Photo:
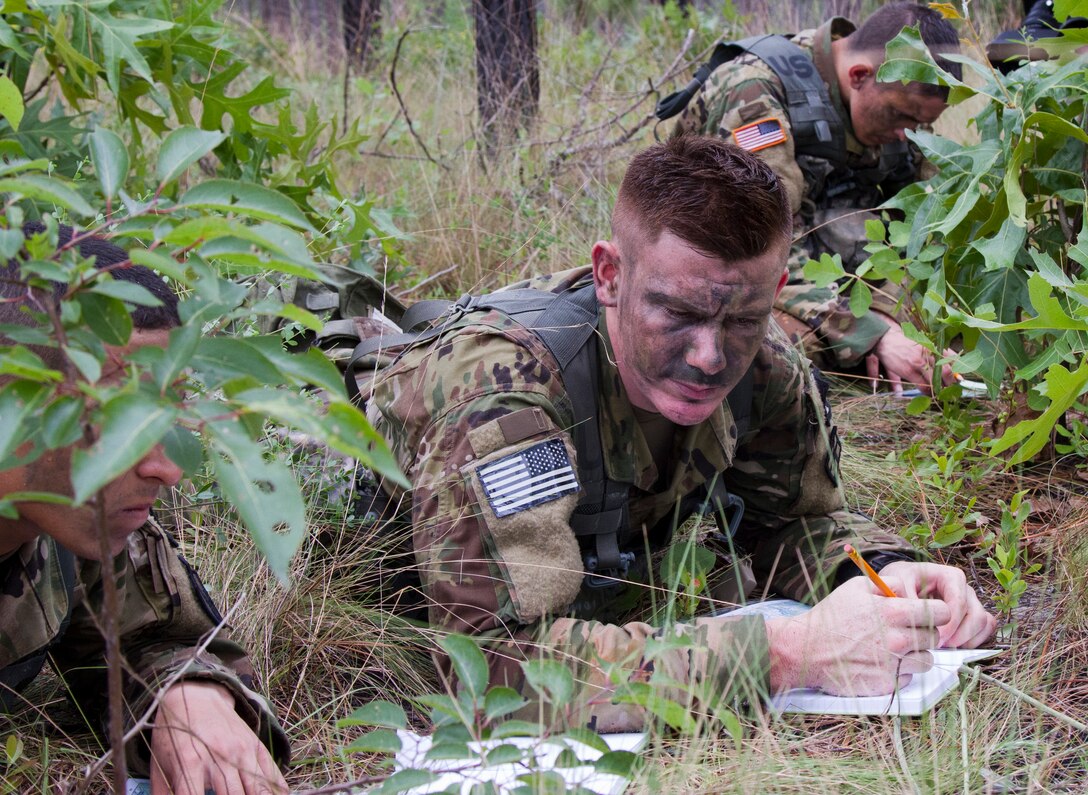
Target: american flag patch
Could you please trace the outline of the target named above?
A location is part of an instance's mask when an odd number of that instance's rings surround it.
[[[780,120],[771,117],[737,128],[733,132],[733,137],[736,144],[742,148],[751,151],[757,151],[786,141],[787,137]]]
[[[557,439],[551,439],[478,468],[477,473],[488,499],[489,504],[497,517],[504,517],[574,492],[580,489],[563,441]]]

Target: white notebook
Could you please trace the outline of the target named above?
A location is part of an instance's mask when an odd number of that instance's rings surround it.
[[[1001,651],[989,649],[931,649],[934,665],[929,671],[912,676],[910,683],[893,694],[877,696],[835,696],[813,689],[795,689],[773,696],[769,702],[772,709],[781,712],[851,715],[892,715],[911,716],[924,714],[948,693],[959,685],[959,670],[962,665],[997,655]]]

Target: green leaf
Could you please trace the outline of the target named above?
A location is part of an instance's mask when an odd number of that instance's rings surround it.
[[[63,381],[63,375],[58,371],[47,367],[38,355],[27,348],[19,346],[5,350],[3,356],[0,360],[0,376],[10,376],[15,378],[31,380],[46,383]]]
[[[528,703],[518,692],[508,687],[494,687],[486,693],[484,704],[484,712],[486,719],[491,720],[508,715],[517,711]]]
[[[996,455],[1000,454],[1019,444],[1019,448],[1009,461],[1010,466],[1022,463],[1034,457],[1050,441],[1051,432],[1062,416],[1088,389],[1088,361],[1082,361],[1077,370],[1071,372],[1061,365],[1053,365],[1046,373],[1046,394],[1051,403],[1040,416],[1034,419],[1022,421],[1007,429],[1001,438],[993,442],[991,452]]]
[[[844,277],[846,272],[841,263],[841,257],[837,254],[831,255],[824,252],[818,260],[811,260],[804,266],[804,273],[805,279],[813,283],[816,287],[824,288]]]
[[[25,438],[28,429],[28,420],[50,396],[52,389],[42,384],[14,380],[0,386],[0,453],[0,470],[10,468],[14,463],[8,463],[8,459]]]
[[[263,459],[261,450],[244,434],[239,421],[208,423],[206,431],[214,450],[211,460],[215,474],[226,497],[235,507],[272,571],[283,584],[287,585],[290,562],[306,534],[305,508],[298,485],[291,471],[280,461]]]
[[[489,766],[494,766],[519,762],[526,757],[527,750],[513,744],[502,744],[489,748],[484,752],[485,762]]]
[[[404,729],[407,725],[407,717],[403,708],[388,701],[378,700],[369,703],[357,709],[347,718],[336,721],[337,728],[342,728],[360,725],[382,727],[392,729]]]
[[[81,420],[85,405],[84,399],[76,396],[59,396],[48,405],[42,415],[41,426],[41,443],[48,448],[55,448],[69,445],[79,441],[82,435]]]
[[[221,143],[226,137],[225,133],[218,131],[208,131],[189,126],[182,126],[172,131],[160,146],[157,173],[160,185],[165,185],[180,176],[186,169]]]
[[[609,753],[609,747],[606,741],[597,732],[581,727],[577,727],[566,730],[563,734],[564,738],[575,740],[602,753]]]
[[[137,18],[127,17],[117,17],[107,13],[100,13],[98,9],[89,4],[82,8],[99,40],[100,49],[97,54],[105,70],[108,85],[115,95],[120,93],[121,87],[120,83],[121,61],[125,62],[138,75],[149,84],[154,82],[146,60],[137,48],[137,40],[142,36],[163,31],[173,27],[172,23],[165,20],[146,17]]]
[[[19,254],[23,247],[25,240],[24,236],[20,228],[12,228],[10,229],[0,229],[0,259],[8,260]]]
[[[855,281],[850,293],[849,304],[850,311],[854,316],[859,318],[864,316],[868,312],[872,302],[872,295],[871,290],[865,282],[859,280]]]
[[[203,447],[197,434],[182,425],[175,424],[167,431],[162,440],[164,451],[169,459],[181,469],[186,477],[191,477],[198,473],[203,462]]]
[[[637,769],[640,761],[638,755],[628,751],[606,751],[592,764],[596,773],[619,776],[625,778],[631,777]]]
[[[1007,269],[1013,267],[1017,253],[1023,248],[1027,235],[1027,229],[1022,225],[1017,225],[1011,217],[1005,220],[997,234],[989,237],[972,241],[970,245],[982,254],[988,270]]]
[[[71,479],[76,502],[83,503],[99,489],[137,464],[169,431],[177,416],[176,407],[162,405],[155,400],[141,393],[123,393],[107,401],[101,408],[98,437],[92,446],[86,449],[78,448],[73,451]]]
[[[482,699],[487,686],[489,674],[485,656],[473,639],[463,635],[451,634],[442,639],[439,644],[449,657],[460,685],[475,699]]]
[[[362,735],[344,748],[344,752],[349,754],[356,753],[381,753],[394,754],[401,750],[401,741],[396,732],[388,729],[376,729]]]
[[[12,80],[6,76],[0,76],[0,115],[9,120],[12,130],[17,130],[22,120],[25,110],[21,92]]]
[[[127,344],[131,335],[133,324],[132,318],[123,301],[83,289],[75,296],[82,310],[83,319],[93,332],[99,336],[104,344],[116,346],[123,346]]]
[[[114,197],[123,184],[129,168],[129,154],[121,138],[115,132],[99,126],[88,137],[91,159],[103,196],[108,199]]]
[[[90,383],[97,383],[101,376],[102,361],[90,352],[70,346],[64,349],[65,354],[86,381]]]
[[[104,275],[96,280],[84,290],[99,295],[111,297],[133,305],[153,307],[162,306],[162,301],[156,297],[146,288],[138,284],[109,277]]]
[[[10,193],[43,202],[51,203],[57,207],[65,209],[80,217],[94,216],[95,211],[76,191],[56,179],[32,174],[24,174],[17,177],[0,179],[0,193]]]
[[[293,202],[277,192],[256,184],[224,179],[212,179],[198,184],[185,193],[178,202],[178,206],[216,210],[235,213],[265,220],[280,221],[305,230],[314,231],[310,223]]]
[[[572,671],[560,662],[553,660],[530,660],[523,665],[526,681],[539,693],[553,704],[558,705],[565,705],[570,703],[574,694],[574,680]]]
[[[932,404],[932,398],[924,395],[919,395],[911,400],[908,404],[905,410],[908,416],[919,416],[928,410]]]

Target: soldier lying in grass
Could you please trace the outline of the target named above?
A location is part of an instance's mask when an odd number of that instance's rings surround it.
[[[612,698],[624,682],[648,679],[698,710],[793,687],[814,686],[835,694],[884,694],[931,664],[930,647],[977,647],[996,625],[958,569],[916,560],[917,554],[903,539],[846,510],[839,480],[837,439],[821,378],[771,319],[772,305],[785,280],[792,221],[786,194],[772,170],[760,158],[717,138],[681,136],[636,155],[621,186],[613,214],[612,237],[591,247],[592,265],[533,280],[513,301],[550,297],[563,311],[522,324],[511,317],[501,291],[455,311],[440,332],[412,346],[374,381],[367,411],[413,485],[409,492],[386,483],[387,515],[399,515],[409,535],[430,625],[480,638],[488,655],[492,684],[506,684],[532,696],[519,663],[544,653],[574,666],[584,687],[571,704],[559,705],[575,723],[610,732],[642,729],[645,709]],[[708,617],[662,627],[627,619],[633,596],[666,598],[662,588],[648,589],[648,555],[669,545],[677,524],[707,505],[713,514],[740,499],[745,507],[734,534],[723,520],[721,535],[756,578],[736,574],[734,602],[767,588],[816,607],[792,618]],[[904,599],[886,599],[843,553],[846,543],[856,547]],[[565,310],[569,303],[586,310],[584,320]]]
[[[15,515],[0,516],[0,697],[7,711],[24,705],[23,690],[49,661],[84,714],[93,720],[105,714],[104,642],[97,625],[102,609],[102,564],[116,572],[120,603],[118,621],[125,662],[125,687],[130,721],[138,718],[161,696],[149,728],[125,749],[130,771],[150,776],[154,795],[169,793],[234,795],[287,792],[275,759],[285,764],[290,754],[287,741],[267,701],[253,690],[253,671],[244,650],[222,630],[222,618],[195,572],[178,552],[175,540],[152,519],[151,510],[162,488],[177,484],[181,472],[157,444],[132,468],[105,486],[88,504],[80,507],[33,501],[14,501]],[[126,348],[109,348],[101,379],[123,379],[129,375],[128,357],[143,346],[166,347],[170,330],[179,325],[176,297],[160,277],[143,266],[112,268],[113,279],[139,284],[162,303],[158,307],[138,306],[131,313],[134,329]],[[23,464],[0,470],[0,498],[27,492],[72,494],[69,479],[71,447],[48,450]],[[0,271],[0,325],[37,326],[51,305],[58,308],[61,290],[30,289],[21,278],[17,262],[9,261]],[[95,256],[98,269],[127,261],[126,252],[103,240],[90,238],[80,246],[82,256]],[[63,354],[57,347],[32,346],[48,367],[64,372]],[[96,514],[101,516],[113,559],[101,560]],[[61,227],[60,246],[68,244],[73,231]],[[20,447],[17,456],[28,456],[30,442]],[[1,389],[11,377],[0,376]]]

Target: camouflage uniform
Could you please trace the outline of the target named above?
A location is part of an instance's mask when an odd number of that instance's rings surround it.
[[[766,62],[748,52],[718,67],[678,119],[672,134],[699,133],[716,135],[732,141],[734,129],[766,119],[777,119],[785,133],[785,141],[756,151],[770,165],[787,189],[795,221],[795,239],[788,262],[790,280],[776,300],[775,310],[800,322],[787,324],[789,329],[808,329],[800,340],[807,355],[825,369],[856,367],[885,333],[888,326],[871,312],[857,319],[832,288],[818,288],[804,280],[803,269],[808,260],[824,252],[841,254],[849,271],[864,259],[864,221],[877,216],[856,210],[872,208],[920,176],[921,154],[897,144],[885,148],[864,146],[854,137],[849,114],[842,102],[831,53],[831,42],[850,34],[856,27],[846,19],[836,17],[817,29],[803,31],[789,39],[812,56],[815,68],[826,84],[831,102],[842,122],[847,150],[846,167],[857,174],[867,174],[870,182],[830,197],[824,193],[835,167],[829,161],[797,153],[782,82]],[[895,317],[899,290],[892,288],[887,297],[875,292],[873,308]],[[899,172],[893,178],[877,182],[891,171]],[[835,225],[827,222],[845,213],[845,217]]]
[[[144,714],[158,687],[184,670],[181,679],[213,681],[225,686],[235,698],[238,713],[267,745],[282,765],[289,760],[289,744],[268,702],[253,690],[253,670],[243,649],[221,630],[198,655],[193,650],[222,620],[196,574],[176,550],[170,536],[153,521],[129,536],[127,550],[113,559],[121,607],[119,622],[122,651],[126,659],[125,692],[130,718]],[[45,658],[19,666],[44,652],[85,715],[106,715],[104,645],[95,621],[102,609],[101,564],[58,552],[58,544],[44,533],[0,560],[0,665],[6,685],[1,693],[5,709],[20,705],[19,691],[36,675]],[[135,742],[127,748],[128,763],[133,773],[148,775],[148,750],[145,742]],[[64,559],[74,562],[71,592],[65,582]]]
[[[702,618],[664,630],[639,622],[617,624],[609,607],[649,593],[645,586],[627,583],[627,592],[602,604],[587,592],[581,551],[568,522],[579,498],[575,487],[508,514],[497,509],[480,471],[519,452],[535,451],[576,466],[571,404],[556,362],[537,335],[495,310],[472,314],[466,324],[414,349],[378,376],[368,404],[368,417],[389,442],[412,487],[409,493],[387,485],[391,499],[409,514],[412,543],[433,626],[488,639],[492,684],[505,683],[531,696],[521,678],[519,660],[546,652],[570,663],[584,689],[573,701],[572,720],[605,731],[638,730],[646,717],[639,708],[609,703],[610,669],[616,665],[624,678],[647,676],[673,684],[672,697],[685,700],[690,690],[702,709],[712,709],[717,700],[751,696],[765,690],[770,665],[763,618]],[[741,437],[727,403],[700,425],[679,429],[674,438],[671,471],[659,472],[615,367],[603,311],[598,321],[599,417],[605,466],[610,479],[630,484],[628,531],[618,540],[625,549],[659,548],[668,542],[670,521],[679,499],[719,476],[747,507],[735,540],[759,577],[784,596],[811,601],[828,592],[847,541],[864,550],[907,550],[904,542],[843,509],[830,417],[806,362],[773,323],[755,362],[750,425]],[[534,280],[531,286],[559,291],[589,276],[588,267]],[[650,639],[675,636],[690,645],[648,657]]]

